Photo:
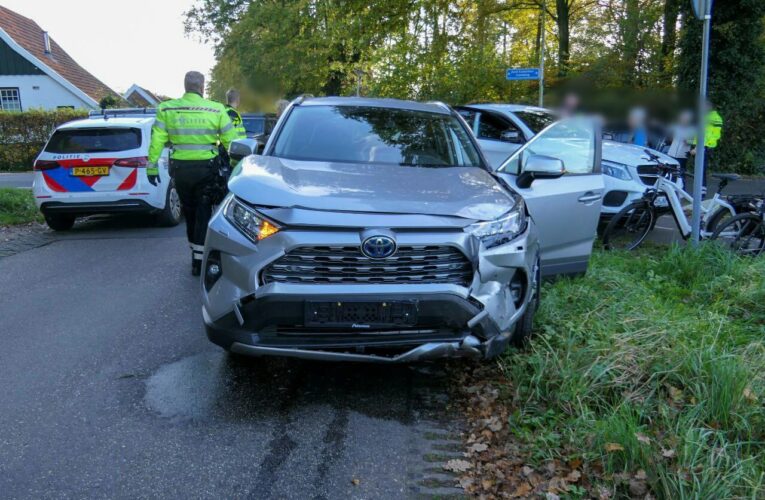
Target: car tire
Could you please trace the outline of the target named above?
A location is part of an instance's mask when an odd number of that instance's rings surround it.
[[[178,225],[182,218],[181,203],[173,180],[171,178],[166,194],[165,206],[161,212],[157,216],[157,224],[164,227],[172,227]]]
[[[511,338],[511,344],[519,348],[524,347],[528,342],[533,333],[533,321],[535,314],[538,309],[540,304],[541,282],[541,269],[539,257],[536,262],[534,271],[535,277],[532,284],[534,288],[534,294],[527,305],[526,310],[519,320],[515,323],[515,329]]]
[[[70,230],[73,226],[76,219],[74,215],[59,214],[53,215],[49,214],[45,214],[44,217],[46,223],[52,230],[57,231],[65,231]]]

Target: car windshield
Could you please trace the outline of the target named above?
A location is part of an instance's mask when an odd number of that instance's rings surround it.
[[[265,117],[258,117],[250,118],[244,117],[242,120],[245,129],[248,134],[256,135],[264,133],[265,125]]]
[[[520,120],[524,122],[531,131],[536,135],[553,123],[558,119],[556,115],[549,112],[537,110],[529,110],[525,111],[518,111],[514,113]]]
[[[292,159],[334,162],[346,162],[423,167],[481,167],[480,156],[470,139],[467,131],[458,119],[452,115],[392,108],[359,106],[308,105],[293,108],[277,138],[274,148],[274,156]]]
[[[141,130],[136,128],[88,128],[84,129],[65,129],[54,132],[45,149],[46,152],[57,153],[85,153],[116,152],[136,149],[141,146]]]

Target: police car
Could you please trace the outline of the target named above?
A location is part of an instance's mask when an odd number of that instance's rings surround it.
[[[149,183],[146,171],[152,124],[155,119],[155,111],[126,109],[93,113],[88,118],[69,122],[58,127],[51,136],[34,163],[33,195],[49,227],[55,230],[67,230],[72,227],[77,217],[99,214],[130,213],[154,213],[159,224],[169,226],[177,225],[181,219],[181,204],[172,180],[168,173],[168,149],[164,150],[158,166],[161,182],[156,187]]]

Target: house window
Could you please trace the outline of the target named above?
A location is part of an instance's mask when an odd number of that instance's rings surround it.
[[[21,106],[19,92],[18,88],[0,88],[0,102],[3,111],[21,111]]]

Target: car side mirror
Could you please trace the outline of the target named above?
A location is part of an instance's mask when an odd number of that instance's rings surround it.
[[[516,144],[521,144],[525,142],[523,137],[519,131],[515,130],[507,130],[502,132],[500,136],[500,141],[505,142]]]
[[[529,188],[535,179],[553,179],[561,177],[565,174],[565,169],[563,161],[557,158],[543,155],[531,155],[525,163],[522,173],[518,177],[516,183],[519,188]]]
[[[258,141],[251,139],[240,139],[231,142],[229,146],[229,155],[233,165],[245,157],[254,154],[258,154],[257,150],[258,146]]]

